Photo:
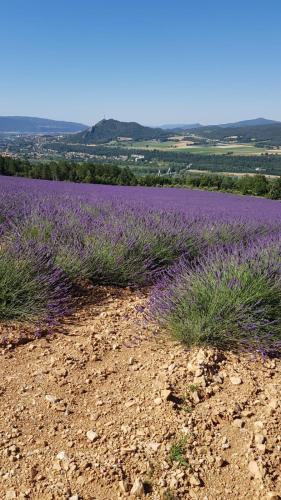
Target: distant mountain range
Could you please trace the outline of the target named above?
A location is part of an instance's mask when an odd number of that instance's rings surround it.
[[[257,118],[255,119],[245,120],[237,122],[231,123],[221,124],[218,126],[225,128],[233,128],[251,126],[249,127],[256,126],[263,126],[268,125],[281,124],[281,122],[279,121],[272,120],[263,118]]]
[[[253,119],[223,124],[211,125],[206,126],[199,123],[191,124],[169,124],[161,125],[160,128],[167,130],[171,130],[175,132],[180,132],[185,130],[189,130],[193,129],[194,130],[198,128],[216,127],[229,128],[235,128],[246,127],[271,125],[276,124],[280,124],[281,122],[273,120],[262,118]]]
[[[131,140],[137,141],[142,140],[164,140],[173,134],[178,133],[182,134],[185,132],[188,134],[192,133],[204,138],[220,140],[224,140],[234,135],[238,137],[241,142],[250,142],[254,140],[258,142],[264,142],[269,145],[278,145],[281,141],[281,122],[269,120],[262,118],[227,124],[206,126],[195,124],[195,128],[183,129],[178,128],[170,129],[154,128],[141,125],[135,122],[122,122],[114,119],[102,120],[92,127],[79,133],[66,137],[64,140],[68,142],[73,142],[87,145],[92,144],[101,144],[116,140],[122,141]]]
[[[78,133],[66,136],[63,140],[69,143],[82,144],[86,145],[95,144],[104,144],[114,140],[123,141],[125,142],[129,140],[135,141],[146,140],[165,140],[173,134],[179,133],[194,134],[200,137],[213,140],[220,140],[224,141],[235,135],[240,142],[255,142],[268,147],[281,144],[281,122],[276,122],[272,120],[268,120],[261,118],[228,124],[209,126],[202,126],[184,130],[182,129],[168,129],[154,128],[141,125],[135,122],[122,122],[114,119],[102,120],[95,125],[88,129]]]
[[[34,117],[14,116],[0,116],[0,133],[5,134],[11,133],[26,134],[63,134],[76,133],[89,127],[83,124],[72,122],[60,121]]]
[[[281,146],[281,122],[275,122],[267,124],[249,125],[231,126],[233,125],[225,126],[209,126],[191,130],[188,132],[209,140],[229,141],[229,139],[233,139],[238,142],[243,143],[253,143],[259,146],[266,147],[268,148]]]
[[[102,120],[90,128],[86,125],[80,123],[61,121],[32,117],[4,116],[0,118],[0,134],[10,133],[19,134],[65,135],[64,142],[88,145],[91,144],[104,144],[114,140],[122,141],[133,140],[131,141],[150,140],[167,140],[168,137],[175,134],[193,134],[206,139],[228,141],[229,137],[236,136],[236,140],[242,143],[247,142],[253,142],[266,147],[277,146],[281,146],[281,122],[260,118],[231,123],[204,126],[198,123],[192,124],[169,124],[156,128],[145,126],[135,122],[124,122],[113,119]]]
[[[112,119],[103,119],[92,127],[82,132],[75,134],[75,143],[90,144],[100,144],[119,139],[120,141],[128,139],[135,140],[148,140],[165,138],[171,134],[159,128],[153,128],[141,125],[135,122],[123,122]]]
[[[160,126],[161,129],[165,130],[180,131],[185,130],[199,128],[203,126],[199,123],[195,123],[193,124],[165,124]]]

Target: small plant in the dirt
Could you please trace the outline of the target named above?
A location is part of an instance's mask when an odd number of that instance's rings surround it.
[[[198,385],[194,384],[190,384],[189,387],[190,392],[194,392],[198,390]]]
[[[181,439],[172,444],[169,457],[171,463],[177,462],[180,465],[185,467],[189,465],[188,462],[185,457],[186,447],[186,438],[181,438]]]
[[[176,497],[173,492],[169,489],[168,489],[164,491],[163,496],[163,500],[176,500]]]
[[[188,405],[189,404],[184,404],[182,408],[184,412],[188,413],[192,413],[193,409],[192,406]]]
[[[189,391],[186,391],[185,395],[183,395],[181,399],[182,405],[182,410],[187,413],[191,413],[193,411],[193,407],[191,403],[190,395]]]

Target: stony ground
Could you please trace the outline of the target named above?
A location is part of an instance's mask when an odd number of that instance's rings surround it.
[[[125,498],[222,500],[227,499],[278,499],[281,494],[281,409],[280,400],[281,360],[266,361],[209,350],[187,350],[145,322],[142,308],[146,303],[146,293],[100,288],[90,291],[87,303],[49,338],[41,338],[17,347],[9,346],[2,350],[0,385],[1,414],[0,429],[0,497],[4,499],[24,498],[33,499],[112,500]]]

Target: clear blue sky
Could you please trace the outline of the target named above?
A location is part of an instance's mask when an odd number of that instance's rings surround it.
[[[27,115],[94,123],[104,116],[125,120],[135,120],[145,124],[176,123],[215,123],[263,116],[281,121],[281,0],[275,0],[199,0],[103,0],[1,0],[0,46],[1,50],[0,115]]]

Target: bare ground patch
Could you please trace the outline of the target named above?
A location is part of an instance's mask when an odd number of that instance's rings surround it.
[[[127,289],[122,291],[110,288],[93,288],[79,311],[65,321],[62,331],[17,347],[2,349],[0,388],[1,408],[0,431],[0,498],[58,499],[111,500],[127,498],[176,499],[273,499],[281,495],[281,479],[280,449],[281,445],[280,400],[281,360],[263,360],[208,350],[189,350],[171,340],[145,321],[142,308],[146,305],[146,294]]]

